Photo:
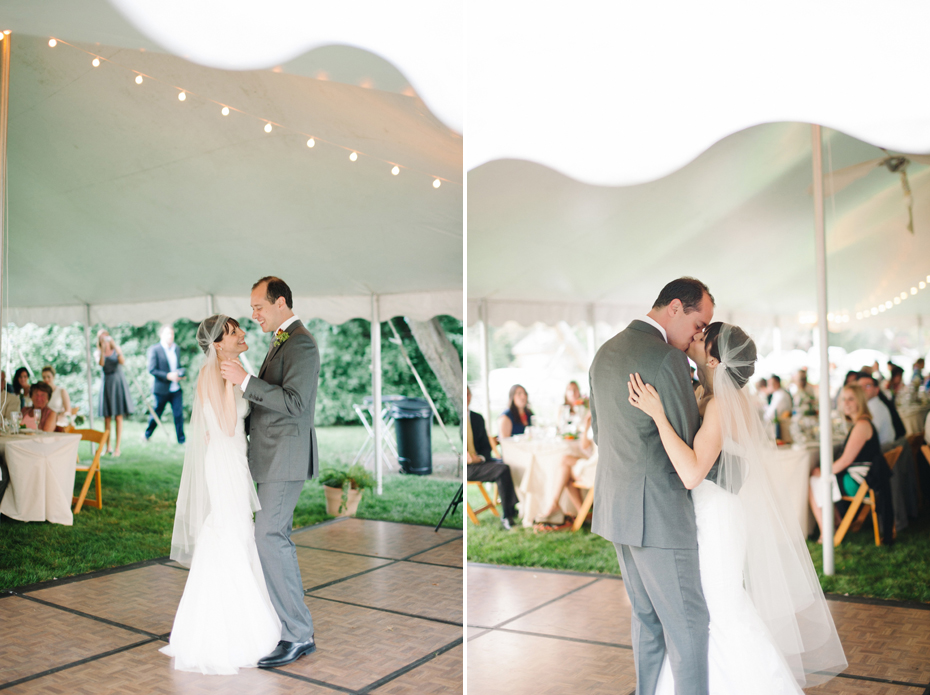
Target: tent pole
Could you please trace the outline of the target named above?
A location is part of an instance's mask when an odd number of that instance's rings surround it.
[[[84,331],[85,337],[87,376],[88,425],[90,429],[94,429],[93,400],[92,395],[93,373],[93,364],[91,348],[91,342],[90,305],[85,303]]]
[[[215,310],[215,298],[213,294],[208,294],[206,298],[207,304],[207,317],[212,316],[216,313]]]
[[[8,301],[2,291],[3,281],[7,279],[3,272],[6,266],[7,230],[7,192],[8,188],[7,169],[7,150],[10,56],[10,48],[11,38],[8,34],[0,43],[0,327],[4,325],[2,308],[4,304],[4,300]],[[0,346],[2,344],[2,328],[0,328]]]
[[[381,362],[381,331],[379,296],[373,293],[371,300],[372,317],[371,325],[372,387],[373,402],[372,407],[372,418],[375,462],[377,485],[376,494],[381,495],[383,491],[382,483],[383,479],[382,472],[383,459],[382,444],[382,432],[383,422],[381,417],[382,403]]]
[[[818,288],[818,318],[820,374],[819,397],[820,465],[825,504],[822,509],[823,549],[823,571],[826,576],[834,576],[834,508],[832,498],[832,477],[833,451],[828,349],[829,343],[827,314],[826,251],[823,194],[823,172],[821,126],[812,124],[812,147],[816,257]]]
[[[481,299],[479,305],[479,316],[480,320],[479,331],[479,335],[481,343],[480,362],[482,384],[484,392],[483,403],[487,426],[489,432],[493,433],[493,424],[491,416],[489,384],[489,329],[487,299]]]

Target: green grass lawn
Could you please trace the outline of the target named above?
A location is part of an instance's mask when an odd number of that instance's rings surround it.
[[[891,547],[876,547],[870,525],[864,525],[858,533],[848,533],[842,544],[835,549],[835,575],[827,577],[822,574],[822,546],[808,541],[808,547],[824,591],[829,593],[930,603],[930,510],[925,506],[921,517],[898,536],[896,544]],[[470,562],[612,574],[619,575],[620,571],[613,545],[590,532],[587,525],[577,534],[565,531],[535,534],[532,529],[518,528],[510,532],[503,532],[498,519],[487,510],[479,516],[481,524],[477,527],[469,521],[467,557]],[[468,490],[468,499],[474,509],[484,501],[473,487]]]
[[[174,516],[174,508],[183,460],[184,449],[158,432],[147,445],[141,442],[143,423],[129,422],[125,427],[121,458],[102,457],[103,510],[85,506],[71,527],[47,523],[13,521],[4,517],[0,523],[0,590],[165,556],[169,553]],[[385,475],[382,496],[365,491],[357,517],[423,524],[437,524],[459,483],[416,476]],[[317,430],[322,463],[350,463],[366,435],[362,427],[332,427]],[[305,485],[295,512],[294,528],[315,524],[328,519],[322,487],[314,480]],[[443,525],[452,528],[462,528],[462,508]],[[83,483],[83,473],[76,478],[75,495]],[[82,459],[88,455],[88,444],[82,444]],[[434,451],[441,440],[434,438]]]

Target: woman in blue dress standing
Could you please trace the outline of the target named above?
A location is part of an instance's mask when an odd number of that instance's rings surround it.
[[[111,454],[109,438],[111,419],[116,418],[116,437],[115,448],[112,452],[115,457],[119,457],[123,422],[123,416],[134,413],[133,403],[122,366],[126,361],[120,348],[106,330],[102,329],[97,334],[97,360],[103,371],[103,379],[100,392],[99,415],[104,418],[107,439],[106,454]]]

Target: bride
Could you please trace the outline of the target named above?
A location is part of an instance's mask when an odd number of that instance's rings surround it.
[[[709,691],[712,695],[761,694],[800,694],[803,688],[824,682],[847,668],[846,659],[797,520],[784,517],[766,470],[775,453],[774,443],[767,437],[761,421],[744,387],[754,372],[756,345],[739,327],[716,322],[695,337],[686,354],[695,363],[705,392],[699,405],[703,419],[692,449],[678,437],[666,418],[659,393],[636,374],[629,378],[629,403],[653,417],[667,453],[685,486],[691,489],[696,518],[701,583],[709,614]],[[655,693],[669,695],[676,691],[667,653]]]
[[[190,569],[168,644],[159,651],[174,658],[174,669],[209,674],[237,674],[240,667],[253,667],[278,644],[281,626],[270,600],[255,544],[253,514],[260,507],[248,466],[244,422],[248,407],[238,387],[222,378],[219,367],[222,360],[236,360],[247,348],[244,332],[235,320],[220,314],[205,319],[198,328],[197,339],[207,358],[199,374],[177,505],[170,557]]]

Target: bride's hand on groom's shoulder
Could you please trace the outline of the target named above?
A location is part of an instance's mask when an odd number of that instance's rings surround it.
[[[631,374],[628,382],[629,396],[629,402],[635,407],[645,412],[655,419],[661,414],[665,414],[659,394],[652,385],[644,383],[639,373]]]

